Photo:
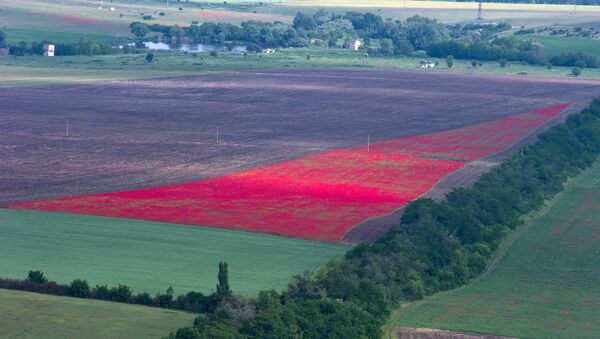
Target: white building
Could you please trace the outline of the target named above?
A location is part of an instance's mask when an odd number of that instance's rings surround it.
[[[350,41],[347,48],[348,50],[357,51],[361,48],[364,44],[362,40],[355,39],[355,40]]]
[[[49,44],[45,44],[43,47],[44,52],[44,56],[48,56],[51,57],[55,56],[55,45]]]

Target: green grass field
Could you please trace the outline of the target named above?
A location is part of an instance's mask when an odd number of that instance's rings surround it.
[[[229,262],[230,284],[235,293],[251,296],[263,289],[281,289],[285,287],[290,277],[307,269],[316,269],[333,258],[343,255],[349,246],[343,245],[204,227],[199,227],[125,219],[108,218],[54,213],[0,209],[0,277],[11,278],[25,278],[29,270],[43,270],[49,279],[64,283],[69,282],[76,278],[86,278],[91,285],[104,284],[115,286],[120,283],[130,285],[135,292],[147,291],[152,294],[164,291],[171,285],[178,295],[192,290],[207,293],[215,290],[219,260]]]
[[[544,53],[548,56],[557,55],[563,53],[575,53],[580,52],[584,54],[592,55],[600,57],[600,40],[577,38],[573,37],[555,36],[549,36],[534,35],[530,36],[524,36],[524,38],[532,40],[539,43],[543,46]]]
[[[419,61],[424,58],[412,57],[375,57],[365,58],[364,53],[347,51],[339,49],[315,48],[298,48],[279,51],[272,55],[263,55],[249,54],[245,60],[240,53],[222,53],[217,57],[211,57],[206,54],[196,57],[176,52],[157,53],[155,61],[150,64],[144,61],[145,54],[131,55],[88,56],[56,57],[52,58],[37,56],[0,58],[0,87],[6,87],[88,82],[103,80],[132,79],[200,74],[206,72],[294,68],[299,69],[322,68],[365,68],[416,69]],[[503,75],[569,77],[571,67],[555,67],[549,70],[542,66],[524,65],[514,63],[503,69],[497,62],[485,62],[482,67],[473,68],[468,60],[456,60],[452,69],[445,67],[445,61],[440,59],[440,66],[423,72],[450,72],[481,73]],[[584,69],[580,77],[590,79],[599,79],[600,69]],[[435,57],[425,59],[435,61]],[[306,59],[307,54],[311,56],[310,60]]]
[[[35,29],[17,28],[7,28],[2,30],[7,34],[9,44],[17,44],[21,41],[25,41],[29,43],[34,42],[38,42],[44,40],[63,43],[72,43],[77,42],[81,39],[106,42],[112,42],[117,38],[109,35],[80,33],[74,33],[55,31],[51,31]]]
[[[156,308],[110,302],[53,296],[27,292],[0,289],[0,338],[43,338],[48,339],[57,338],[162,338],[181,327],[188,326],[193,322],[194,314]]]
[[[600,162],[568,183],[565,191],[555,198],[547,209],[529,221],[506,245],[488,272],[464,288],[436,295],[408,306],[393,315],[392,326],[436,328],[526,338],[596,338],[600,337],[600,266]]]

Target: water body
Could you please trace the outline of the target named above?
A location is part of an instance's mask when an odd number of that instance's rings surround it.
[[[144,42],[144,46],[148,49],[153,50],[179,50],[185,52],[200,53],[204,52],[217,51],[223,50],[227,46],[221,45],[199,44],[169,44],[162,42]],[[246,46],[237,45],[231,50],[238,52],[247,52]]]

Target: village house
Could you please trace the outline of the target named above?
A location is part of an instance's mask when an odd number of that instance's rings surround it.
[[[349,42],[347,48],[348,50],[357,51],[364,45],[363,41],[358,39],[356,39]]]

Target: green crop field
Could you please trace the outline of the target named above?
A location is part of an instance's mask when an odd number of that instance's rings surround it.
[[[532,219],[506,245],[506,255],[499,255],[489,271],[480,278],[463,288],[426,298],[423,302],[414,303],[394,314],[393,321],[394,326],[436,328],[526,338],[600,338],[600,289],[600,189],[600,161],[594,167],[575,178],[567,184],[566,190],[553,200],[548,208]]]
[[[316,269],[333,258],[343,255],[349,246],[343,245],[212,228],[122,219],[40,212],[0,209],[0,278],[25,278],[29,270],[43,270],[49,279],[64,283],[69,282],[76,278],[86,278],[91,285],[104,284],[115,286],[120,283],[130,285],[135,292],[148,292],[152,294],[164,291],[171,285],[178,295],[192,290],[208,293],[215,289],[219,261],[229,262],[231,286],[234,292],[250,296],[262,289],[283,289],[291,276],[307,269]]]
[[[156,308],[111,302],[63,297],[26,292],[0,289],[0,338],[90,338],[162,338],[181,327],[189,326],[195,317],[194,314]]]
[[[524,38],[532,40],[539,43],[543,46],[544,53],[548,56],[557,55],[563,53],[576,53],[580,52],[584,54],[592,55],[600,57],[600,40],[570,37],[558,36],[548,36],[534,35],[532,36],[524,36]]]

